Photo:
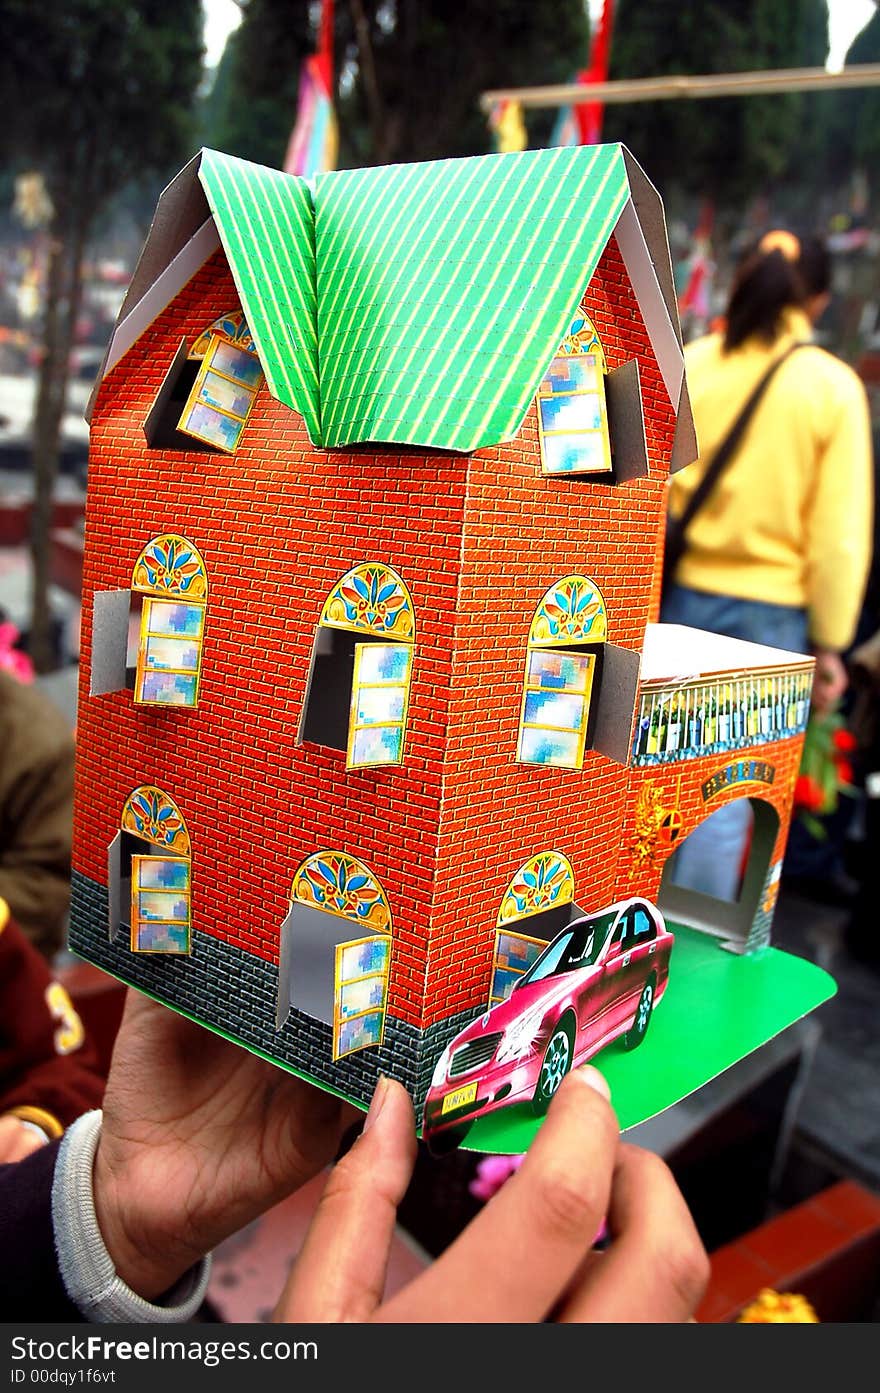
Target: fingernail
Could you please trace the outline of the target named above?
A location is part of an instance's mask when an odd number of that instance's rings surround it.
[[[590,1065],[582,1065],[574,1071],[577,1077],[610,1101],[611,1091],[607,1080],[599,1070]]]
[[[383,1108],[388,1089],[388,1077],[380,1073],[362,1130],[362,1134],[366,1133],[376,1122]]]

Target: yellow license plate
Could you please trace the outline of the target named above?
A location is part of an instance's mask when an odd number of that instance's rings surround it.
[[[478,1084],[475,1080],[474,1082],[448,1093],[443,1100],[441,1111],[441,1116],[470,1103],[476,1099]]]

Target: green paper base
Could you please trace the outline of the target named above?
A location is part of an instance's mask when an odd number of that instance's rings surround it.
[[[836,994],[835,980],[813,963],[769,947],[747,957],[727,952],[715,938],[670,922],[676,938],[667,990],[652,1018],[646,1039],[631,1053],[617,1040],[591,1061],[607,1079],[622,1131],[635,1126],[677,1103]],[[463,1149],[488,1154],[519,1154],[527,1149],[541,1124],[528,1105],[517,1104],[475,1121]]]

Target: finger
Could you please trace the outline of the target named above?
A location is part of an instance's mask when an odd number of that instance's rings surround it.
[[[657,1156],[632,1146],[620,1145],[609,1206],[609,1224],[613,1237],[609,1248],[585,1268],[556,1317],[566,1323],[653,1322],[685,1322],[697,1307],[709,1277],[709,1262],[685,1201],[667,1165]]]
[[[22,1160],[46,1144],[45,1139],[21,1123],[19,1118],[12,1116],[0,1117],[0,1164],[9,1164]]]
[[[523,1163],[453,1245],[431,1267],[377,1313],[381,1320],[413,1322],[530,1322],[542,1320],[562,1294],[591,1244],[607,1208],[618,1138],[617,1122],[607,1098],[607,1084],[594,1068],[577,1069],[565,1079]]]
[[[302,1249],[275,1312],[275,1320],[328,1322],[361,1321],[369,1318],[383,1297],[388,1257],[399,1205],[412,1174],[416,1153],[415,1127],[412,1104],[404,1087],[384,1077],[379,1082],[360,1138],[331,1172]]]

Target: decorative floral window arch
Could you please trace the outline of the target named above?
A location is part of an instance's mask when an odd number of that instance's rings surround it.
[[[507,998],[518,980],[532,965],[551,939],[568,921],[574,901],[574,874],[569,860],[560,852],[552,850],[534,855],[520,867],[504,894],[497,917],[492,979],[489,1000],[490,1006]]]
[[[520,762],[581,769],[588,740],[591,699],[602,646],[607,638],[607,619],[604,601],[596,585],[584,575],[570,575],[557,582],[547,591],[536,610],[530,627],[519,732],[517,757]]]
[[[606,366],[604,353],[597,333],[590,319],[581,309],[574,319],[538,390],[538,411],[542,472],[547,475],[608,473],[612,470],[605,385]]]
[[[243,312],[238,308],[220,316],[204,329],[190,346],[181,345],[145,423],[148,444],[155,448],[200,449],[231,454],[237,448],[264,378],[255,343]]]
[[[297,1006],[298,954],[302,954],[303,972],[320,976],[319,954],[332,955],[332,1008],[325,1013],[332,1018],[334,1060],[366,1048],[383,1044],[391,958],[392,915],[387,898],[376,876],[358,859],[337,850],[321,850],[303,861],[294,875],[291,893],[291,909],[282,931],[282,977],[288,972],[294,989],[289,1000]],[[298,914],[298,910],[313,911],[310,917]],[[320,1005],[312,1014],[325,1015]]]
[[[151,541],[139,556],[133,570],[132,591],[143,596],[134,684],[134,700],[141,704],[193,707],[197,704],[208,593],[207,571],[199,551],[185,538],[177,534],[162,534]]]
[[[191,845],[186,823],[175,801],[157,785],[144,785],[134,790],[124,804],[120,821],[121,833],[114,839],[109,852],[111,915],[111,937],[115,936],[123,911],[121,887],[130,880],[129,924],[131,949],[136,952],[187,954],[191,951]]]
[[[299,738],[345,751],[347,769],[401,764],[403,757],[415,635],[415,617],[411,594],[401,577],[383,562],[369,561],[352,568],[334,585],[321,610]]]

